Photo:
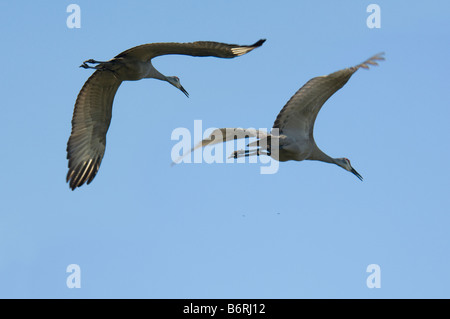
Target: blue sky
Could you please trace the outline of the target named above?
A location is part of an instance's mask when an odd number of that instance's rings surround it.
[[[104,1],[1,2],[0,25],[2,32],[2,60],[0,136],[1,145],[0,298],[450,298],[450,235],[449,106],[449,3],[445,1],[420,2],[402,1],[173,1],[121,1],[114,4]],[[363,182],[335,165],[309,161],[281,163],[276,175],[260,175],[259,164],[182,164],[171,168],[172,130],[181,127],[193,130],[194,120],[202,120],[203,127],[240,127],[269,128],[283,105],[308,79],[357,64],[383,50],[387,59],[369,71],[361,70],[323,106],[315,126],[315,138],[320,148],[333,157],[348,157],[357,171],[365,178]],[[154,42],[186,42],[206,40],[249,45],[262,37],[268,40],[261,48],[237,59],[197,58],[185,56],[164,56],[152,61],[162,74],[178,76],[190,95],[189,99],[169,84],[150,79],[123,83],[115,98],[105,157],[97,176],[91,184],[72,191],[64,181],[67,171],[66,148],[75,98],[91,72],[77,67],[86,59],[106,60],[135,45]],[[66,7],[73,2],[81,7],[81,29],[68,29]],[[368,29],[366,7],[373,2],[381,7],[381,29]],[[381,268],[381,288],[368,289],[366,267],[375,263]],[[81,288],[68,289],[66,267],[76,263],[81,269]]]

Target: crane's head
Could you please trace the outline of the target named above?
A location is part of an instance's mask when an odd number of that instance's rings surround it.
[[[335,163],[339,166],[352,173],[362,181],[363,179],[363,177],[352,167],[349,159],[345,158],[337,158],[336,160],[335,158]]]
[[[179,89],[188,97],[190,97],[189,96],[188,92],[184,89],[180,82],[180,79],[176,76],[167,76],[166,78],[168,82],[174,86]]]

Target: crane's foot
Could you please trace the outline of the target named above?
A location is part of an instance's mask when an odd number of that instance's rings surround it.
[[[232,154],[229,158],[232,158],[237,159],[242,152],[242,150],[240,151],[234,151]]]
[[[108,62],[102,61],[97,61],[93,59],[90,59],[85,61],[82,63],[84,64],[88,63],[93,64],[97,64],[106,63]]]
[[[103,69],[105,68],[105,64],[109,62],[97,61],[93,59],[90,59],[85,61],[79,66],[86,69]],[[99,64],[95,66],[90,66],[86,63],[95,64]]]
[[[89,69],[96,69],[96,67],[94,67],[90,66],[83,62],[83,64],[79,66],[82,68]]]
[[[235,151],[231,154],[229,158],[232,158],[237,159],[237,158],[253,156],[268,155],[265,153],[260,151],[260,149],[255,149],[257,150],[252,149],[254,150],[243,150]]]
[[[243,156],[245,153],[245,151],[243,150],[237,150],[239,151],[234,151],[229,157],[229,158],[233,158],[236,159]]]

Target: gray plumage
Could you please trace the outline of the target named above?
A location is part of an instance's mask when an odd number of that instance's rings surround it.
[[[266,41],[262,39],[251,45],[245,46],[206,41],[202,41],[190,43],[154,43],[141,45],[127,50],[119,54],[111,60],[105,62],[90,60],[84,62],[81,67],[96,70],[85,83],[78,95],[75,105],[72,122],[72,131],[67,146],[68,171],[66,180],[72,190],[84,184],[92,182],[98,171],[105,151],[106,141],[106,135],[110,124],[114,97],[122,81],[133,81],[145,78],[153,78],[166,81],[179,89],[188,97],[187,91],[182,86],[177,76],[165,76],[155,69],[151,63],[151,59],[161,55],[176,54],[203,57],[209,56],[223,58],[232,58],[243,55],[262,45]]]
[[[310,80],[294,94],[278,114],[270,134],[259,130],[236,128],[225,128],[217,129],[206,139],[197,144],[191,151],[209,145],[247,137],[257,137],[256,141],[249,144],[246,150],[235,151],[231,156],[235,158],[253,156],[268,155],[282,162],[292,160],[298,161],[307,160],[316,160],[335,164],[349,171],[362,180],[362,176],[353,168],[347,158],[333,158],[324,153],[316,144],[313,134],[315,120],[324,103],[336,92],[343,87],[355,72],[360,68],[368,69],[370,65],[378,65],[377,61],[384,60],[382,52],[353,67],[343,69],[325,76],[314,77]],[[278,143],[278,150],[270,146],[275,138]],[[179,162],[185,154],[173,163]]]

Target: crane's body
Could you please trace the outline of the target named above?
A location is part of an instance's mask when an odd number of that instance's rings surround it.
[[[313,160],[335,164],[352,173],[362,181],[362,176],[353,168],[347,158],[333,158],[322,151],[317,145],[313,137],[314,124],[321,107],[334,93],[344,86],[353,74],[360,68],[368,69],[370,65],[377,65],[377,61],[384,60],[382,54],[378,54],[355,66],[338,71],[325,76],[316,77],[310,80],[295,93],[278,114],[270,134],[256,130],[248,130],[240,128],[223,128],[213,131],[211,136],[197,144],[191,151],[209,145],[247,137],[256,137],[257,140],[249,144],[246,150],[235,151],[231,156],[235,158],[253,156],[267,155],[279,161],[283,162],[292,160],[296,161]],[[183,154],[176,162],[188,154]],[[277,148],[271,147],[278,144]],[[271,142],[276,139],[276,143]]]
[[[165,76],[152,66],[151,60],[158,56],[170,54],[177,54],[204,57],[209,56],[224,58],[232,58],[243,55],[262,45],[266,40],[260,40],[252,45],[244,46],[207,41],[201,41],[189,43],[153,43],[141,45],[127,50],[108,61],[103,62],[90,59],[84,62],[80,67],[96,70],[85,83],[79,93],[76,101],[72,121],[72,131],[67,146],[67,154],[69,170],[66,179],[72,190],[84,184],[92,182],[98,171],[105,151],[106,141],[106,135],[111,121],[113,100],[118,89],[123,81],[135,81],[147,78],[151,78],[166,81],[182,91],[185,95],[189,96],[187,92],[182,86],[178,77],[174,76]]]
[[[131,57],[127,58],[120,57],[118,58],[114,58],[108,61],[102,62],[101,61],[89,60],[85,61],[80,67],[86,68],[86,69],[90,68],[103,71],[106,70],[113,72],[121,81],[135,81],[140,80],[146,78],[153,78],[161,80],[167,80],[167,77],[161,73],[152,65],[151,61],[143,61]],[[93,67],[88,65],[88,63],[97,65]]]

